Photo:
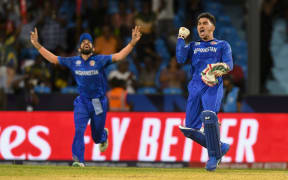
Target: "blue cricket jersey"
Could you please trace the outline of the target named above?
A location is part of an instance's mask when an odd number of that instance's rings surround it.
[[[105,67],[112,63],[112,55],[93,55],[86,60],[83,60],[81,56],[66,57],[62,57],[58,56],[58,60],[60,64],[65,66],[69,68],[71,70],[74,77],[78,86],[79,94],[84,97],[89,98],[98,98],[104,96],[105,96],[107,87],[107,79],[104,71]]]
[[[189,96],[187,101],[186,112],[186,117],[185,126],[191,128],[200,129],[202,125],[202,122],[200,118],[201,112],[207,110],[212,111],[216,113],[219,112],[223,95],[223,81],[221,77],[218,77],[219,83],[211,88],[201,80],[201,72],[206,68],[208,64],[223,62],[227,64],[231,70],[233,69],[232,52],[229,44],[225,41],[214,39],[210,41],[200,41],[192,42],[186,45],[184,40],[179,38],[177,42],[176,49],[176,56],[178,63],[185,63],[187,59],[191,65],[192,80],[190,81],[188,86]]]
[[[227,64],[231,71],[233,68],[233,64],[231,47],[230,47],[229,43],[223,40],[219,40],[215,39],[208,41],[198,41],[192,42],[187,45],[185,45],[185,41],[183,39],[179,38],[177,42],[176,51],[177,62],[180,63],[185,63],[187,59],[191,62],[191,67],[192,79],[195,80],[201,80],[201,73],[207,66],[207,64],[211,64],[221,62],[223,62]],[[222,81],[222,77],[218,80]]]

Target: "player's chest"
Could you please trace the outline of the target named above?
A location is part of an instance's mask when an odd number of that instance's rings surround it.
[[[213,41],[211,42],[195,42],[195,43],[192,50],[192,55],[193,59],[197,59],[217,57],[220,56],[221,50],[221,48],[217,42]]]
[[[101,72],[101,67],[99,63],[96,62],[98,61],[92,60],[87,61],[81,60],[76,60],[74,66],[73,70],[75,75],[78,76],[92,76],[99,75]]]
[[[77,60],[75,61],[73,66],[75,70],[100,70],[100,65],[97,61],[93,60],[85,60],[87,61],[81,60]]]

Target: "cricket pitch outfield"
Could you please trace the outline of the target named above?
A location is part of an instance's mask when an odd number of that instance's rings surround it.
[[[217,179],[250,180],[255,180],[259,179],[264,180],[281,180],[288,179],[288,172],[283,170],[252,169],[218,169],[214,172],[207,172],[204,168],[200,169],[196,168],[152,168],[130,167],[89,167],[81,168],[65,166],[32,165],[0,165],[0,180],[14,179],[32,180],[46,179],[49,180],[67,179],[88,180],[92,179],[107,180],[127,180],[131,179],[142,180],[169,180],[208,179],[219,180]]]

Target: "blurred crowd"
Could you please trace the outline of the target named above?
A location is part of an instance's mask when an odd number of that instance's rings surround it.
[[[108,66],[106,73],[110,87],[110,95],[123,93],[154,94],[185,94],[187,82],[191,79],[190,64],[178,65],[175,58],[175,47],[177,39],[178,27],[187,26],[192,32],[189,41],[197,39],[195,32],[195,24],[197,15],[203,11],[209,11],[219,19],[217,26],[231,30],[232,24],[230,19],[225,18],[220,1],[213,4],[211,0],[185,0],[181,1],[173,0],[76,0],[3,0],[0,5],[0,106],[5,106],[5,94],[23,94],[31,107],[38,103],[37,94],[57,92],[62,93],[77,93],[76,85],[69,70],[61,66],[51,64],[44,60],[30,42],[30,32],[37,26],[40,44],[58,56],[72,56],[77,55],[79,37],[82,32],[90,32],[94,38],[95,54],[112,54],[118,51],[128,43],[131,37],[131,30],[136,25],[141,25],[143,36],[132,53],[122,62]],[[246,64],[236,63],[236,67],[231,76],[234,83],[244,89],[244,73],[242,68]],[[230,37],[219,30],[215,38]],[[233,43],[237,46],[242,46],[243,43]],[[238,59],[242,55],[234,56]]]
[[[288,63],[287,59],[288,53],[288,1],[284,0],[263,0],[261,10],[261,74],[261,83],[262,85],[261,90],[266,93],[277,95],[288,95],[288,80],[287,82],[288,74]]]

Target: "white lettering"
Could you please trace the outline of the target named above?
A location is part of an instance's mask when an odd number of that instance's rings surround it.
[[[0,147],[2,154],[3,158],[7,160],[12,160],[10,159],[17,160],[23,160],[25,159],[25,155],[24,153],[18,156],[12,154],[12,149],[16,147],[22,143],[25,139],[26,136],[25,131],[22,127],[18,126],[14,125],[16,126],[11,126],[5,129],[2,134],[0,140],[1,144],[0,145],[2,147]],[[15,141],[9,142],[11,141],[11,137],[13,132],[16,132],[16,136],[14,140]]]
[[[97,144],[93,143],[92,156],[92,160],[97,161],[104,161],[106,160],[106,156],[102,155],[101,154],[99,147],[100,144]]]
[[[199,53],[197,52],[203,53],[212,52],[216,53],[217,52],[217,48],[213,47],[209,47],[205,48],[195,48],[194,50],[194,54]]]
[[[47,160],[49,157],[51,153],[51,148],[49,144],[45,140],[38,136],[39,131],[40,132],[43,132],[44,134],[49,135],[49,129],[46,127],[42,126],[38,125],[40,126],[35,126],[29,130],[28,134],[28,138],[32,145],[33,145],[39,149],[40,151],[40,155],[36,156],[33,156],[33,155],[29,153],[28,155],[28,159],[31,160]]]
[[[90,142],[90,136],[84,135],[84,144],[89,144]]]
[[[191,160],[191,156],[193,148],[193,141],[189,138],[185,138],[184,150],[183,155],[183,161],[188,162]]]
[[[124,117],[120,126],[120,119],[116,117],[113,117],[112,120],[113,139],[113,143],[112,158],[110,158],[114,161],[118,161],[120,158],[121,147],[130,122],[130,118]]]
[[[243,119],[241,122],[239,135],[238,144],[236,152],[236,162],[243,162],[244,157],[246,154],[246,161],[249,162],[254,162],[254,154],[252,146],[256,143],[258,131],[258,127],[259,125],[256,119]],[[250,129],[250,133],[248,137],[248,129]]]
[[[232,145],[234,140],[233,138],[228,136],[229,132],[229,127],[234,126],[236,126],[237,122],[237,120],[233,118],[227,118],[222,120],[220,128],[221,128],[221,132],[220,137],[221,135],[221,141],[229,144]],[[231,162],[232,160],[232,158],[227,156],[228,155],[226,155],[222,157],[222,162]]]
[[[203,162],[207,162],[208,158],[208,150],[204,147],[201,146],[202,148],[200,161]]]
[[[76,70],[75,73],[76,75],[83,76],[89,76],[98,75],[99,74],[98,70],[94,70],[84,71]]]
[[[158,141],[157,143],[160,134],[161,122],[158,118],[145,118],[143,121],[142,131],[141,136],[140,143],[140,147],[138,156],[138,160],[143,161],[153,161],[156,159],[158,147]],[[152,129],[152,133],[150,133],[150,129]],[[148,149],[150,146],[150,151]],[[148,153],[149,151],[149,154],[146,153]]]
[[[0,155],[1,153],[1,126],[0,128]]]
[[[162,151],[161,156],[161,160],[164,161],[176,161],[176,157],[174,156],[170,156],[170,151],[171,145],[177,144],[178,140],[178,138],[174,136],[173,135],[173,130],[174,126],[179,126],[181,123],[181,119],[179,118],[168,118],[166,121],[166,126],[164,135]]]

